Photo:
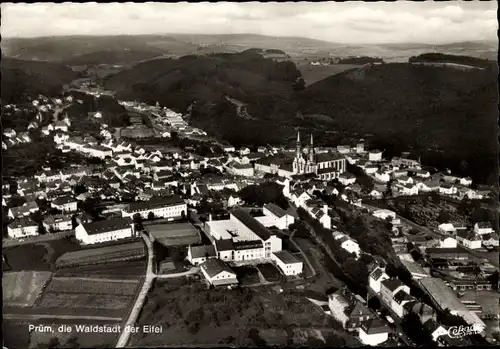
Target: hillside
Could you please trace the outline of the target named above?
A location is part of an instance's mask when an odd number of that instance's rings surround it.
[[[70,68],[63,65],[53,63],[29,61],[3,58],[1,62],[2,82],[1,80],[2,94],[2,100],[4,104],[15,103],[23,99],[23,96],[37,96],[38,94],[51,95],[61,90],[62,86],[79,77]]]
[[[162,55],[163,54],[162,50],[152,48],[151,50],[110,50],[93,52],[80,55],[67,59],[64,63],[68,65],[74,65],[78,66],[81,65],[94,66],[102,64],[114,64],[118,65],[134,63],[154,58]]]
[[[409,149],[418,154],[427,162],[449,167],[482,181],[491,176],[495,164],[497,99],[496,73],[488,69],[465,71],[444,67],[415,66],[407,63],[374,65],[342,72],[304,88],[295,83],[301,75],[292,62],[275,62],[251,51],[238,54],[219,54],[203,57],[190,56],[179,59],[164,59],[145,62],[107,79],[106,88],[117,90],[119,99],[140,99],[150,102],[157,102],[183,112],[192,106],[190,120],[194,125],[236,144],[282,143],[288,141],[298,126],[313,129],[318,141],[334,142],[332,136],[325,133],[335,131],[344,136],[356,134],[365,136],[376,146],[386,149],[388,155]],[[328,128],[297,115],[324,115],[333,121]],[[245,105],[245,117],[238,116],[234,99]]]
[[[338,129],[352,132],[373,134],[379,146],[396,152],[410,146],[425,159],[442,167],[447,166],[462,172],[469,171],[477,177],[485,180],[494,168],[497,145],[496,137],[497,105],[498,97],[496,77],[498,73],[488,69],[463,71],[445,67],[418,66],[407,64],[387,64],[371,66],[363,69],[345,72],[323,80],[310,86],[301,94],[299,109],[303,114],[320,114],[330,116],[336,124]]]

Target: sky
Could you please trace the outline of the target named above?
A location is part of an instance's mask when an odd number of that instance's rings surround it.
[[[481,40],[496,40],[498,25],[496,15],[497,1],[480,2],[444,1],[407,2],[402,0],[394,3],[352,1],[340,3],[331,2],[265,3],[254,2],[244,3],[221,2],[217,3],[85,3],[43,3],[23,4],[1,3],[2,17],[1,33],[3,37],[27,37],[73,35],[119,35],[180,33],[193,34],[240,34],[247,33],[274,36],[297,36],[349,44],[374,43],[423,43],[434,44]]]

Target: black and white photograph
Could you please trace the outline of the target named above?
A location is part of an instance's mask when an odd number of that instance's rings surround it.
[[[482,347],[499,345],[499,145],[498,30],[497,1],[285,2],[1,3],[2,257],[2,339],[3,349],[319,347]]]

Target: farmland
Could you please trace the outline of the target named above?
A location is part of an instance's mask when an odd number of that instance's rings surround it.
[[[305,82],[307,86],[324,79],[330,76],[335,75],[347,70],[356,68],[360,67],[359,65],[345,64],[320,65],[316,66],[310,65],[308,61],[301,61],[296,63],[298,68],[301,72]]]
[[[130,261],[145,258],[146,252],[143,242],[136,242],[134,243],[130,243],[122,244],[90,249],[85,249],[80,251],[70,252],[64,254],[56,260],[56,264],[57,268],[76,266],[81,266],[122,261]]]
[[[252,333],[265,333],[270,343],[304,344],[299,341],[294,341],[295,337],[294,331],[304,333],[315,328],[328,329],[335,334],[330,345],[337,346],[353,343],[354,339],[342,331],[336,332],[335,328],[336,324],[317,307],[300,295],[292,293],[277,294],[267,287],[261,287],[258,291],[246,288],[230,290],[217,288],[209,290],[201,284],[183,279],[173,279],[166,282],[157,282],[151,292],[140,316],[138,325],[163,325],[163,333],[145,335],[141,333],[132,335],[130,346],[205,345],[230,345],[251,346],[255,344]]]
[[[68,252],[80,250],[81,248],[76,241],[70,238],[66,238],[58,240],[48,241],[42,243],[26,244],[4,249],[2,251],[7,263],[7,265],[11,271],[31,270],[38,271],[55,271],[55,263],[56,259],[63,254]]]
[[[58,269],[55,275],[58,276],[72,276],[81,277],[86,276],[94,278],[123,279],[129,279],[136,280],[145,273],[146,265],[146,260],[137,260],[135,261],[126,261],[122,262],[106,263],[105,268],[101,265],[90,265],[74,267],[62,268]]]
[[[29,307],[33,305],[44,287],[50,279],[53,274],[50,272],[25,271],[21,272],[13,272],[5,273],[2,278],[3,290],[3,304],[6,306],[14,306]]]

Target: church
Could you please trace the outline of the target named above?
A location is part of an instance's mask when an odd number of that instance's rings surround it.
[[[316,174],[319,179],[326,180],[331,180],[336,178],[346,170],[346,159],[336,152],[316,153],[313,143],[313,136],[311,135],[310,145],[306,156],[302,151],[300,139],[300,131],[297,136],[296,154],[293,163],[293,174],[296,175],[313,173]]]

